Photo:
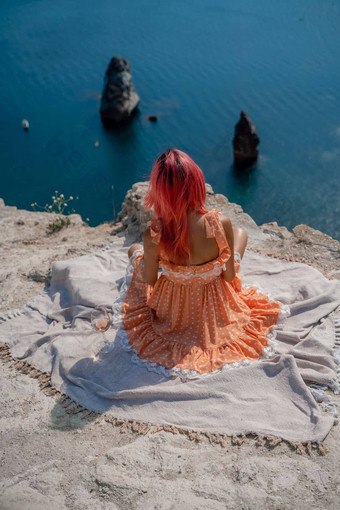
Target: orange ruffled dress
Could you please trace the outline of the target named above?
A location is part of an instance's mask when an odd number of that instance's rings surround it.
[[[216,259],[198,266],[188,266],[176,265],[164,258],[160,258],[161,273],[155,285],[151,286],[145,283],[142,276],[144,260],[143,250],[138,250],[130,260],[132,276],[129,286],[125,291],[122,307],[122,324],[120,337],[124,348],[133,352],[132,360],[140,365],[169,377],[178,376],[184,379],[205,376],[230,367],[237,367],[274,354],[275,334],[272,330],[290,314],[289,306],[272,300],[253,285],[245,287],[239,274],[240,264],[235,258],[236,277],[229,283],[222,278],[222,268],[229,258],[231,253],[219,215],[220,211],[214,209],[205,215],[206,237],[215,237],[219,248],[219,255]],[[161,236],[161,221],[153,220],[150,225],[153,242],[159,243]]]

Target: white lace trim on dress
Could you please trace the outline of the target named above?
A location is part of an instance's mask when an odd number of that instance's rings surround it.
[[[217,277],[221,274],[222,270],[226,270],[226,264],[220,264],[216,263],[214,267],[207,271],[201,273],[196,271],[202,266],[190,266],[191,271],[185,272],[181,272],[170,269],[162,268],[162,275],[169,277],[174,277],[177,279],[184,279],[188,280],[194,278],[205,280],[211,279],[211,277]],[[234,251],[234,259],[241,263],[241,257],[238,251]]]
[[[220,266],[216,265],[213,269],[200,273],[196,273],[195,271],[186,273],[173,270],[169,269],[162,269],[162,273],[164,276],[171,277],[175,277],[176,279],[180,279],[182,278],[188,280],[194,278],[199,278],[203,280],[207,280],[214,276],[217,277],[221,274],[222,270],[222,266]]]

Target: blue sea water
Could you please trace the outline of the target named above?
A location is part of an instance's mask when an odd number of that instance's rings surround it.
[[[93,225],[112,219],[119,209],[126,192],[134,182],[146,179],[157,156],[170,146],[186,151],[199,165],[215,191],[227,195],[230,201],[239,203],[258,224],[274,220],[290,229],[302,222],[339,239],[340,102],[339,95],[340,4],[334,0],[299,0],[288,2],[276,0],[173,0],[169,2],[157,0],[81,0],[2,0],[0,7],[0,104],[1,195],[7,204],[29,209],[31,202],[50,203],[54,190],[80,198],[75,204],[77,211]],[[138,114],[130,125],[111,131],[104,129],[99,116],[100,97],[105,72],[112,56],[122,56],[131,63],[134,85],[141,99]],[[232,138],[241,110],[246,110],[256,126],[260,137],[260,157],[256,166],[247,172],[236,172],[232,165]],[[30,121],[28,133],[20,127],[23,117]],[[147,115],[158,115],[156,124],[147,120]]]

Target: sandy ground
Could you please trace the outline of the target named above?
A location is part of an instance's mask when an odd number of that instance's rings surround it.
[[[1,457],[0,510],[126,509],[203,509],[336,509],[340,507],[339,458],[337,449],[340,439],[339,427],[335,426],[324,441],[330,450],[324,457],[315,451],[313,456],[300,455],[286,442],[275,447],[259,446],[251,436],[240,447],[231,443],[226,447],[210,443],[207,438],[198,443],[182,435],[163,431],[141,435],[132,432],[122,433],[122,429],[104,421],[97,423],[81,418],[81,414],[69,414],[52,396],[47,396],[40,390],[38,381],[19,372],[6,363],[0,362],[1,410],[0,419]],[[137,187],[126,200],[118,227],[109,222],[94,228],[83,225],[80,216],[73,216],[70,226],[51,236],[46,236],[46,228],[51,219],[50,214],[22,211],[0,204],[0,313],[13,308],[20,308],[48,284],[51,265],[54,261],[74,257],[91,252],[112,242],[123,226],[134,226],[126,231],[129,241],[137,237],[143,225],[140,216],[141,189]],[[231,218],[234,225],[246,227],[249,237],[248,248],[291,260],[303,261],[318,268],[329,278],[340,278],[339,243],[325,234],[303,225],[298,226],[291,232],[273,222],[259,226],[235,204],[230,204],[224,196],[209,194],[209,205],[223,209]],[[328,392],[339,405],[340,397]],[[136,212],[138,221],[129,222]]]

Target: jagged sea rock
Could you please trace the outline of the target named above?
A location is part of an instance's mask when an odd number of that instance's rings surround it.
[[[131,68],[127,60],[121,57],[113,57],[111,60],[105,75],[103,92],[101,100],[100,112],[102,121],[104,125],[109,127],[117,124],[121,124],[127,122],[133,117],[137,110],[137,106],[140,100],[139,96],[136,92],[132,81]]]
[[[245,111],[242,111],[240,119],[235,128],[235,135],[233,139],[234,161],[234,165],[237,167],[246,167],[250,166],[256,162],[258,155],[257,145],[259,144],[259,139],[255,125],[250,119]]]

